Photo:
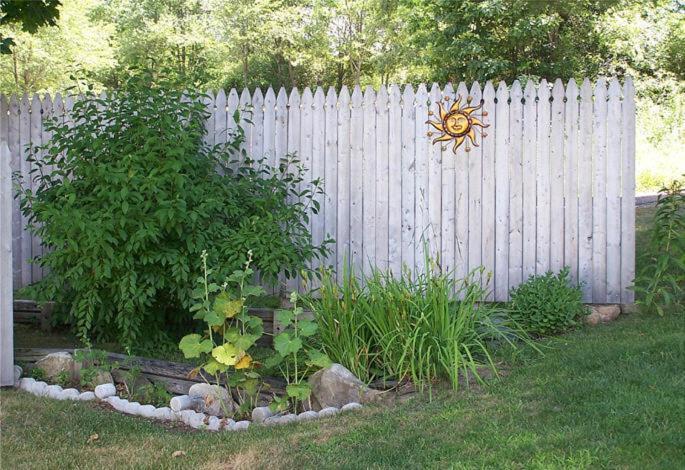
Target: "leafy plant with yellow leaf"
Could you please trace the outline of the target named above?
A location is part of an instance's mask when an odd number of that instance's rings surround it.
[[[261,377],[256,368],[260,365],[253,358],[249,351],[264,334],[261,318],[249,314],[246,304],[248,298],[264,294],[262,288],[248,283],[253,274],[251,266],[252,254],[248,251],[248,257],[243,269],[234,271],[221,285],[212,281],[212,270],[207,268],[207,253],[203,251],[202,255],[203,275],[197,279],[198,286],[193,292],[193,297],[196,302],[191,308],[194,319],[203,321],[206,325],[205,332],[188,334],[181,339],[179,347],[186,358],[201,358],[203,363],[192,372],[204,378],[206,382],[228,388],[229,394],[233,388],[237,393],[242,411],[246,412],[254,406],[262,384]]]

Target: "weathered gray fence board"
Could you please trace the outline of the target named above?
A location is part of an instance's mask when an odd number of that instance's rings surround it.
[[[321,178],[326,189],[319,214],[311,218],[310,226],[315,242],[330,236],[338,240],[324,264],[336,267],[339,277],[346,262],[367,274],[373,265],[398,272],[404,264],[417,271],[424,270],[424,245],[438,258],[442,267],[461,277],[482,264],[491,276],[483,280],[493,300],[507,300],[509,289],[532,275],[569,266],[573,279],[582,282],[585,301],[632,303],[631,283],[634,276],[634,197],[635,107],[632,81],[600,80],[593,84],[586,79],[579,88],[574,81],[533,84],[499,84],[496,91],[492,83],[451,86],[426,85],[352,90],[278,90],[209,93],[206,102],[209,112],[207,143],[225,143],[234,127],[234,110],[250,108],[252,125],[243,119],[246,137],[245,148],[254,158],[264,157],[272,164],[288,152],[297,153],[306,168],[306,180]],[[12,168],[27,177],[29,169],[23,147],[30,142],[45,142],[50,138],[42,123],[51,114],[68,120],[73,97],[44,97],[0,97],[0,139],[9,145]],[[426,119],[438,116],[438,101],[449,107],[457,95],[484,105],[487,135],[467,152],[465,143],[454,154],[450,143],[433,145]],[[43,252],[39,241],[26,232],[18,204],[14,200],[12,236],[14,253],[13,270],[16,287],[38,280],[43,271],[27,261]],[[286,283],[289,289],[297,288],[300,278]]]

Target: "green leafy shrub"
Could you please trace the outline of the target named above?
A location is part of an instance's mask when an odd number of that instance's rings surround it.
[[[536,335],[545,335],[558,333],[576,325],[581,317],[588,313],[587,308],[583,305],[581,289],[577,286],[572,286],[569,277],[569,268],[565,267],[557,275],[551,272],[541,275],[531,276],[527,281],[512,289],[510,293],[510,315],[516,322],[529,332]]]
[[[209,147],[203,141],[206,112],[200,93],[177,90],[154,76],[135,73],[120,89],[101,98],[89,91],[75,102],[71,116],[74,124],[55,118],[45,128],[52,136],[49,144],[29,150],[35,187],[21,193],[22,211],[29,218],[31,230],[50,248],[36,261],[49,273],[38,288],[40,295],[68,306],[56,319],[72,325],[84,342],[117,340],[128,348],[162,341],[161,335],[187,330],[193,280],[201,273],[200,253],[204,249],[217,274],[227,275],[245,263],[248,249],[253,251],[253,264],[267,281],[282,273],[290,277],[306,267],[307,260],[324,255],[327,245],[313,246],[307,225],[309,213],[318,211],[318,198],[322,192],[320,181],[302,185],[303,168],[295,156],[287,156],[275,167],[250,160],[243,150],[244,132],[239,126],[227,136],[228,143]]]
[[[35,367],[31,368],[29,376],[37,381],[45,381],[46,379],[46,374],[44,370],[44,369],[38,367]]]
[[[662,316],[666,310],[674,310],[681,309],[685,304],[685,190],[683,186],[683,181],[675,180],[668,186],[661,189],[657,202],[657,207],[647,251],[647,256],[637,277],[635,285],[635,289],[638,296],[636,303],[648,312],[656,312]]]
[[[328,272],[323,274],[319,298],[309,298],[309,304],[319,325],[320,339],[323,350],[333,361],[343,364],[366,382],[379,378],[408,378],[421,387],[430,386],[436,379],[447,379],[454,388],[458,388],[460,379],[469,376],[480,380],[480,367],[484,366],[497,373],[491,352],[497,343],[515,344],[517,339],[526,339],[526,335],[504,314],[495,307],[477,304],[484,298],[485,292],[475,280],[478,272],[471,273],[466,279],[458,280],[449,273],[441,273],[435,262],[427,258],[424,272],[412,274],[407,268],[397,277],[390,273],[374,270],[367,276],[355,276],[353,271],[345,272],[340,287]]]
[[[263,335],[263,326],[261,318],[249,314],[247,304],[249,298],[265,294],[261,287],[250,285],[246,282],[254,275],[251,266],[252,257],[249,251],[243,269],[236,270],[219,283],[213,281],[222,278],[217,276],[214,270],[207,268],[207,253],[203,252],[201,256],[203,268],[203,275],[197,279],[198,287],[192,292],[195,303],[190,309],[194,314],[193,319],[204,321],[205,333],[191,333],[181,339],[179,347],[186,358],[199,358],[202,364],[194,370],[194,374],[199,374],[208,383],[227,387],[230,391],[234,387],[246,412],[254,406],[261,387],[261,377],[256,369],[257,363],[250,354],[250,350]]]

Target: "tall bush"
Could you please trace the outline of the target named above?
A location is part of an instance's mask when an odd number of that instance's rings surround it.
[[[37,261],[48,274],[38,287],[44,296],[69,306],[58,320],[73,325],[81,339],[116,339],[128,347],[155,339],[186,322],[194,281],[201,273],[201,252],[206,249],[208,262],[224,277],[244,265],[249,249],[253,255],[253,265],[266,278],[275,279],[280,271],[291,277],[306,265],[307,260],[324,255],[326,247],[313,245],[307,226],[308,214],[317,210],[316,198],[323,191],[317,180],[311,185],[302,184],[303,168],[292,155],[273,168],[260,161],[251,161],[243,150],[244,134],[239,126],[226,137],[227,143],[211,146],[203,141],[207,112],[200,93],[175,89],[162,80],[143,73],[132,76],[121,89],[101,98],[89,91],[75,102],[71,116],[74,124],[55,119],[45,127],[53,136],[48,144],[30,149],[30,159],[34,167],[35,189],[21,193],[22,210],[29,218],[31,230],[49,247]]]

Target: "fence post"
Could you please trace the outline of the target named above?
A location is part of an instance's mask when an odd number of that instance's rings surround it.
[[[13,294],[12,263],[12,197],[10,159],[9,148],[5,142],[0,142],[0,386],[9,386],[14,385],[13,326],[12,298]]]

